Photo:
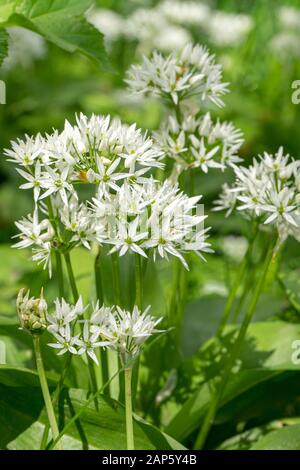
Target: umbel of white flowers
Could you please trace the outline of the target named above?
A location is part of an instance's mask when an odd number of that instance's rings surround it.
[[[136,305],[131,312],[116,306],[111,307],[101,306],[97,303],[93,308],[89,319],[83,319],[83,312],[89,307],[83,307],[81,296],[75,305],[70,305],[63,299],[55,301],[55,310],[53,314],[48,316],[48,330],[53,336],[56,341],[48,345],[58,350],[59,355],[66,353],[68,350],[71,354],[80,355],[85,353],[90,357],[98,364],[98,359],[96,354],[96,350],[101,347],[107,347],[116,350],[119,354],[124,365],[128,365],[139,355],[142,345],[152,334],[157,332],[156,326],[161,320],[161,318],[155,318],[148,314],[149,306],[143,313]],[[82,326],[80,334],[76,328],[76,323]]]
[[[238,156],[238,152],[244,141],[242,132],[234,127],[232,123],[219,121],[213,122],[209,112],[200,117],[192,110],[185,109],[181,118],[181,122],[171,114],[158,132],[154,132],[153,136],[157,144],[167,156],[175,161],[173,176],[178,176],[182,171],[187,170],[199,169],[205,173],[211,168],[216,168],[222,170],[242,161]]]
[[[223,106],[221,96],[228,92],[227,83],[222,83],[222,66],[215,63],[214,56],[210,54],[206,48],[199,45],[188,44],[179,54],[174,53],[166,58],[156,52],[148,59],[144,57],[142,64],[129,67],[127,82],[129,89],[136,93],[144,95],[151,94],[164,97],[169,106],[169,114],[158,131],[153,133],[154,142],[164,155],[174,161],[173,169],[170,180],[175,183],[182,171],[199,169],[206,174],[211,167],[222,171],[241,161],[237,154],[243,142],[242,132],[229,122],[213,121],[210,112],[203,113],[203,109],[210,101],[219,106]]]
[[[48,267],[51,275],[51,256],[54,250],[69,251],[80,244],[90,250],[91,243],[111,245],[111,252],[117,251],[121,257],[127,252],[134,252],[146,257],[151,253],[154,257],[159,256],[166,259],[169,255],[178,257],[187,268],[183,254],[188,251],[199,253],[209,251],[206,232],[201,225],[207,216],[194,212],[202,196],[190,198],[169,182],[158,183],[151,176],[147,176],[151,169],[164,167],[161,161],[164,152],[135,126],[128,126],[107,117],[93,115],[90,119],[83,115],[79,115],[74,126],[67,122],[62,133],[55,132],[51,135],[31,137],[12,143],[12,149],[4,151],[10,160],[18,165],[17,171],[27,181],[19,187],[33,191],[35,207],[34,212],[16,223],[20,233],[15,248],[32,248],[32,259]],[[94,196],[91,201],[80,201],[78,191],[79,184],[90,184],[94,189]]]
[[[222,66],[215,63],[215,57],[209,53],[205,46],[195,45],[188,43],[179,54],[175,52],[166,57],[155,51],[149,60],[144,55],[142,65],[132,65],[128,72],[126,82],[133,93],[144,94],[152,94],[155,96],[159,96],[177,105],[181,101],[196,95],[201,102],[211,101],[219,106],[224,105],[221,96],[228,92],[228,83],[222,82]]]
[[[300,173],[299,168],[300,162],[294,160],[288,155],[284,155],[282,146],[275,155],[265,153],[257,159],[253,159],[252,165],[248,168],[234,166],[234,170],[236,179],[232,186],[224,185],[223,190],[219,198],[216,202],[215,210],[227,210],[226,216],[230,215],[235,208],[243,214],[247,219],[254,220],[261,224],[273,226],[277,232],[281,242],[285,240],[289,234],[300,240]]]

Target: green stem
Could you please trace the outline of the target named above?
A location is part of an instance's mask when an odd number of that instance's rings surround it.
[[[79,297],[79,293],[77,287],[75,278],[72,266],[70,255],[68,252],[65,252],[64,255],[65,263],[66,263],[69,280],[72,293],[75,304],[78,301]]]
[[[177,316],[177,313],[180,295],[180,282],[182,266],[181,262],[177,258],[174,260],[175,266],[175,272],[173,276],[173,281],[171,299],[169,309],[169,322],[170,326],[174,326],[174,321]]]
[[[132,393],[131,389],[132,369],[130,368],[125,368],[124,372],[125,380],[125,401],[126,423],[126,432],[127,446],[127,450],[134,450],[134,439],[133,428],[132,405]]]
[[[142,260],[140,255],[135,254],[135,285],[136,287],[135,304],[141,311],[143,307],[143,277]],[[139,373],[140,363],[140,357],[138,357],[135,362],[134,367],[133,365],[132,382],[133,405],[135,405],[138,386]]]
[[[98,252],[95,261],[94,265],[95,277],[96,290],[97,298],[99,302],[100,306],[104,303],[103,287],[102,283],[101,264],[101,247],[99,246]]]
[[[40,345],[40,337],[34,334],[33,338],[33,342],[36,359],[37,370],[39,377],[42,392],[44,400],[48,418],[52,433],[52,436],[55,441],[59,435],[59,431],[50,394],[46,377],[43,362]],[[63,450],[61,443],[57,441],[57,449]]]
[[[236,297],[237,292],[242,282],[250,264],[251,264],[251,256],[254,243],[257,233],[257,229],[255,229],[255,232],[249,243],[249,245],[245,256],[239,267],[236,277],[232,286],[224,308],[223,314],[222,314],[217,334],[218,337],[221,337],[233,307]]]
[[[255,309],[260,296],[262,292],[267,275],[274,253],[275,244],[271,243],[258,280],[244,318],[239,331],[237,339],[233,346],[232,350],[227,362],[224,367],[220,382],[214,390],[211,402],[208,411],[206,415],[201,429],[196,440],[195,449],[202,449],[214,420],[219,404],[222,398],[225,387],[230,376],[231,371],[238,356],[252,318]]]
[[[74,301],[75,303],[77,302],[79,298],[79,294],[74,274],[71,261],[70,255],[67,251],[64,255],[65,260],[67,268],[68,275]],[[88,367],[90,376],[91,388],[93,392],[98,389],[97,388],[97,381],[94,367],[94,363],[92,359],[87,355]],[[96,403],[96,407],[98,406]]]
[[[143,295],[143,285],[142,287],[143,281],[142,263],[141,256],[137,254],[135,254],[135,282],[136,290],[135,303],[138,307],[141,311],[142,310],[142,306],[143,302],[142,303]]]
[[[121,306],[121,297],[120,278],[119,257],[117,253],[113,253],[111,256],[112,260],[113,279],[114,293],[114,299],[116,304],[120,306]]]
[[[99,245],[98,253],[95,259],[94,268],[95,275],[96,293],[99,303],[100,307],[103,303],[104,298],[103,293],[102,279],[101,270],[101,248]],[[109,378],[108,357],[108,353],[104,348],[100,348],[101,375],[102,380],[102,384],[106,383]],[[110,387],[106,387],[104,392],[106,395],[110,395]]]
[[[64,298],[64,281],[62,264],[61,253],[57,250],[55,250],[56,272],[58,284],[58,289],[60,298]],[[55,231],[57,237],[59,238],[59,230],[57,225],[57,221],[54,216],[53,208],[51,200],[51,197],[47,197],[47,205],[48,209],[49,219],[52,224]]]
[[[61,255],[59,251],[55,251],[56,266],[56,270],[58,285],[59,297],[62,298],[64,297],[64,281],[63,272]]]

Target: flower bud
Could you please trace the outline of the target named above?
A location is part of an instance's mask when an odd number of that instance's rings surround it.
[[[16,303],[18,315],[20,320],[21,328],[27,331],[31,334],[42,334],[47,327],[47,304],[43,296],[43,288],[41,291],[40,298],[29,297],[29,291],[27,291],[25,295],[25,290],[23,287],[19,292]]]

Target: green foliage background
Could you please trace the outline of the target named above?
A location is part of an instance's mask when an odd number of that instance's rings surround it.
[[[91,2],[71,0],[63,3],[64,9],[59,12],[53,7],[60,2],[40,2],[51,11],[40,18],[33,1],[18,2],[18,14],[12,17],[8,9],[14,1],[0,1],[0,60],[5,55],[6,34],[1,25],[19,24],[41,33],[47,38],[47,55],[27,68],[17,67],[7,72],[0,69],[0,78],[6,82],[7,105],[0,105],[0,149],[7,148],[11,139],[63,127],[65,118],[74,123],[74,114],[79,112],[118,115],[123,120],[149,130],[157,128],[163,112],[159,103],[151,100],[139,105],[125,103],[120,99],[125,71],[132,62],[138,60],[137,43],[133,41],[116,41],[106,57],[102,35],[87,24],[82,15]],[[197,176],[196,191],[202,194],[209,216],[214,254],[207,256],[207,264],[192,258],[186,293],[186,303],[179,342],[173,344],[164,337],[145,350],[137,411],[142,420],[136,422],[137,448],[191,448],[208,405],[210,381],[222,370],[222,355],[213,339],[229,288],[237,268],[237,261],[224,250],[224,236],[245,236],[248,228],[237,215],[225,220],[224,215],[210,212],[211,205],[224,181],[230,181],[232,174],[213,172]],[[242,352],[239,372],[231,379],[207,443],[207,448],[230,449],[299,449],[300,407],[300,368],[291,363],[291,343],[300,337],[300,252],[298,243],[290,240],[281,258],[278,276],[270,275]],[[225,109],[216,113],[223,119],[230,119],[245,133],[245,142],[241,153],[246,162],[263,151],[275,152],[280,145],[297,160],[300,155],[300,105],[291,104],[292,82],[300,78],[300,60],[290,57],[283,63],[267,45],[278,28],[275,6],[290,5],[300,8],[300,1],[248,0],[221,0],[214,3],[220,10],[251,13],[255,25],[245,42],[234,48],[218,48],[212,44],[207,44],[220,60],[230,64],[224,71],[225,80],[230,82],[231,93],[225,98]],[[31,197],[18,189],[19,180],[14,168],[2,156],[0,170],[0,338],[6,345],[6,366],[0,366],[0,448],[34,448],[39,441],[45,418],[36,375],[30,371],[34,366],[30,338],[18,329],[14,303],[17,290],[26,284],[35,295],[44,284],[48,298],[54,298],[57,284],[28,260],[27,253],[10,249],[11,238],[16,232],[14,221],[31,211]],[[123,409],[119,403],[102,398],[100,415],[95,415],[91,404],[81,417],[81,429],[74,425],[64,437],[62,442],[70,448],[124,448]],[[157,315],[165,314],[166,300],[170,294],[174,265],[161,262],[155,267],[150,265],[145,282],[145,298]],[[61,412],[62,425],[85,403],[87,379],[85,370],[78,357],[69,375],[66,401]],[[95,292],[90,274],[93,261],[89,253],[78,250],[73,258],[80,290],[87,300]],[[125,16],[136,8],[137,2],[98,0],[98,6],[112,9]],[[45,361],[50,380],[56,381],[62,361],[45,347]],[[131,281],[124,265],[122,280],[125,292],[130,291]],[[199,31],[193,31],[195,42],[209,42]],[[257,247],[258,259],[264,251],[263,236]],[[226,336],[228,343],[235,328],[230,326]],[[154,3],[148,0],[137,5],[148,6]],[[156,400],[163,389],[165,397],[160,401]]]

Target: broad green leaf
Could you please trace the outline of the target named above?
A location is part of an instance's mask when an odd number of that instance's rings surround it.
[[[0,367],[0,447],[12,449],[38,449],[44,428],[47,421],[43,408],[43,401],[40,390],[37,373],[24,369]],[[126,449],[125,416],[124,407],[119,403],[100,395],[98,399],[99,412],[96,411],[93,403],[88,405],[76,423],[68,429],[62,440],[65,449]],[[136,417],[134,425],[135,443],[137,449],[183,449],[183,446],[151,425]],[[59,405],[59,422],[61,429],[75,413],[87,404],[88,393],[80,389],[65,389],[63,400]]]
[[[0,67],[7,55],[8,49],[8,35],[5,29],[4,28],[0,28]]]
[[[300,418],[296,417],[297,418],[289,418],[279,419],[258,427],[248,429],[228,439],[218,446],[217,450],[249,450],[252,446],[252,448],[257,445],[258,441],[265,438],[266,435],[275,431],[280,430],[284,427],[294,425],[300,423]]]
[[[5,22],[11,15],[14,11],[17,2],[15,1],[17,0],[1,0],[0,5],[0,22]]]
[[[298,370],[299,366],[292,363],[292,342],[300,337],[300,326],[277,321],[271,322],[255,323],[250,326],[240,355],[241,367],[237,374],[233,374],[228,383],[223,396],[221,406],[225,404],[245,391],[285,370]],[[183,440],[201,425],[201,421],[208,407],[211,397],[211,381],[206,381],[187,401],[182,407],[180,411],[173,419],[167,428],[167,432],[179,440]],[[214,360],[210,377],[211,378],[219,374],[223,367],[222,359],[219,363]],[[214,341],[212,340],[203,347],[202,351],[211,348],[213,351]],[[214,357],[212,353],[212,362]]]
[[[300,450],[300,441],[299,437],[300,433],[300,424],[295,425],[283,427],[284,428],[269,433],[257,442],[251,449],[254,450]]]
[[[104,67],[108,66],[106,54],[103,39],[103,35],[85,19],[84,14],[91,4],[91,0],[24,0],[22,1],[16,1],[14,5],[7,8],[0,15],[3,20],[2,23],[8,26],[20,26],[34,31],[45,37],[49,41],[70,52],[78,51],[88,56],[99,64]]]

